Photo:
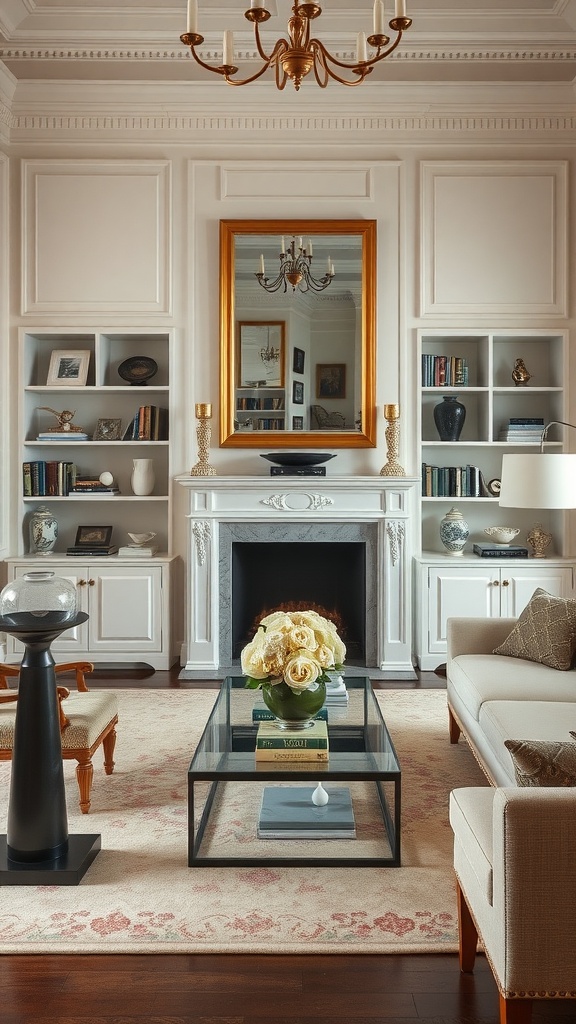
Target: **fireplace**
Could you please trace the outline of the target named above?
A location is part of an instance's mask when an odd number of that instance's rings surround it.
[[[183,476],[176,481],[190,491],[186,629],[181,678],[217,678],[240,672],[239,659],[242,648],[249,640],[261,615],[291,601],[335,613],[343,620],[342,632],[347,648],[347,667],[376,678],[416,678],[412,662],[411,555],[415,519],[410,509],[417,496],[418,480],[409,478],[351,477],[324,479],[283,478],[280,487],[275,479],[256,477],[200,478]]]
[[[227,524],[220,528],[220,579],[225,583],[220,592],[220,648],[234,662],[239,659],[241,650],[251,637],[261,616],[290,602],[313,606],[323,614],[334,612],[338,618],[339,632],[347,646],[347,663],[364,666],[375,661],[376,653],[374,641],[376,629],[376,581],[377,529],[374,524],[318,524],[312,527],[306,524]]]

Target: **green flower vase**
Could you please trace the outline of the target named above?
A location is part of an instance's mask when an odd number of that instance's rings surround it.
[[[326,692],[325,682],[319,682],[316,690],[304,690],[297,694],[283,681],[274,685],[267,683],[262,683],[262,696],[265,704],[275,717],[280,728],[287,729],[304,729],[310,726],[316,715],[325,702]]]

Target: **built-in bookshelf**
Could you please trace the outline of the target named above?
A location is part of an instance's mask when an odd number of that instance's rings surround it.
[[[95,522],[113,526],[115,544],[129,544],[128,533],[154,532],[159,551],[171,551],[170,520],[171,480],[169,424],[172,335],[168,329],[132,328],[119,330],[51,329],[21,330],[19,376],[21,381],[19,407],[20,467],[20,555],[29,554],[27,520],[39,503],[50,505],[58,521],[59,534],[55,553],[63,553],[74,541],[78,525]],[[131,489],[133,459],[150,458],[153,462],[155,482],[152,494],[137,497]],[[144,383],[129,384],[118,372],[120,365],[135,356],[154,361],[158,370]],[[114,490],[84,496],[70,493],[76,476],[97,480],[104,471],[113,475]],[[85,383],[54,374],[54,352],[66,362],[67,356],[80,363],[85,374]],[[61,413],[67,410],[65,421],[71,429],[62,429]]]
[[[235,416],[238,429],[242,431],[252,431],[283,430],[285,426],[285,388],[263,387],[255,388],[241,387],[236,390],[236,407]]]

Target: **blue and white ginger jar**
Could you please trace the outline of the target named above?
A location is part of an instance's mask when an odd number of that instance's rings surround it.
[[[439,529],[441,542],[450,554],[455,555],[462,555],[467,540],[469,536],[469,527],[461,512],[453,506],[441,521]]]

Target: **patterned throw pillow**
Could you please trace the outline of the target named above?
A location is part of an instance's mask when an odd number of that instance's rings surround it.
[[[559,670],[567,670],[571,668],[576,648],[576,600],[557,598],[538,587],[508,637],[493,653],[534,661]]]
[[[550,741],[528,741],[506,740],[505,745],[511,755],[515,772],[517,785],[521,787],[567,787],[576,786],[576,742]],[[576,741],[576,732],[569,733]]]

